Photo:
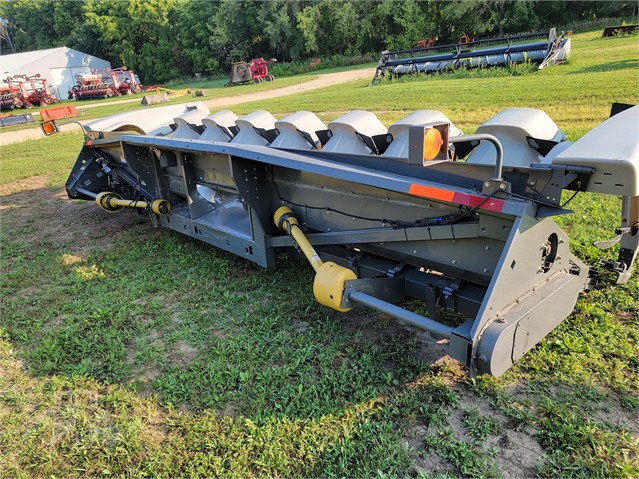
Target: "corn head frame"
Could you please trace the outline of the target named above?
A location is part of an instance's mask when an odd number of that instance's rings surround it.
[[[544,111],[520,108],[505,110],[481,125],[474,135],[464,135],[440,111],[420,110],[386,128],[372,112],[352,111],[326,125],[310,112],[298,112],[279,120],[263,110],[240,117],[225,109],[211,115],[202,103],[192,103],[117,115],[87,124],[86,140],[66,184],[69,197],[95,200],[104,210],[115,212],[130,207],[146,210],[152,221],[266,267],[273,267],[278,252],[296,248],[306,256],[315,271],[314,294],[319,303],[339,311],[368,306],[448,340],[449,354],[467,367],[471,375],[486,373],[499,376],[570,314],[581,291],[592,288],[597,276],[569,250],[569,236],[551,219],[570,212],[561,203],[562,191],[603,193],[622,196],[621,223],[615,240],[600,243],[603,248],[619,242],[619,257],[602,265],[614,273],[619,284],[629,280],[639,248],[639,148],[636,135],[639,107],[626,108],[572,144]],[[428,307],[428,317],[397,305],[407,297],[421,299]],[[466,319],[456,328],[439,321],[442,309],[461,314]]]
[[[454,44],[418,47],[405,50],[383,51],[371,84],[375,84],[382,78],[386,76],[396,77],[408,74],[429,74],[456,70],[495,67],[506,67],[516,64],[530,63],[539,65],[539,69],[566,62],[571,52],[571,37],[562,33],[558,37],[553,27],[549,32],[531,33],[505,37],[466,41]]]

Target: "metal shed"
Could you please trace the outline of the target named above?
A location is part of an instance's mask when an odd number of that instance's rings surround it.
[[[90,73],[92,69],[102,69],[111,68],[110,62],[94,56],[66,47],[55,48],[0,56],[0,70],[3,79],[10,75],[24,74],[29,75],[39,74],[46,79],[56,96],[62,100],[66,99],[68,90],[75,84],[74,75],[81,73]]]

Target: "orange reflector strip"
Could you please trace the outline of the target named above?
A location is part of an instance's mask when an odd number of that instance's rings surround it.
[[[413,195],[446,201],[453,202],[454,193],[453,191],[447,190],[415,184],[412,184],[409,189],[408,193]]]
[[[411,184],[408,193],[417,196],[459,204],[472,207],[476,207],[487,210],[499,212],[503,210],[504,202],[503,200],[484,196],[472,195],[438,188],[415,184]]]

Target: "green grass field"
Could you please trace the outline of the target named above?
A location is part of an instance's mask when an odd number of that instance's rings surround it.
[[[83,141],[80,134],[63,134],[50,138],[0,147],[1,272],[0,365],[0,477],[185,477],[479,477],[639,477],[638,274],[625,286],[606,285],[581,297],[572,315],[501,378],[468,378],[459,365],[443,356],[446,348],[425,340],[423,334],[380,314],[360,309],[343,315],[318,305],[312,297],[312,269],[301,259],[281,257],[275,270],[267,270],[181,235],[154,227],[134,213],[107,214],[88,202],[66,200],[62,187]],[[316,112],[325,121],[353,109],[374,110],[386,125],[417,109],[439,109],[468,134],[499,110],[514,106],[545,109],[573,141],[605,119],[613,102],[639,102],[639,55],[637,36],[603,39],[595,32],[575,35],[570,63],[518,76],[516,72],[483,72],[400,79],[369,87],[362,81],[233,108],[239,115],[262,107],[279,117],[302,108]],[[612,238],[619,221],[619,198],[581,194],[571,203],[576,214],[557,219],[570,234],[572,250],[589,265],[617,251],[598,251],[592,242]]]

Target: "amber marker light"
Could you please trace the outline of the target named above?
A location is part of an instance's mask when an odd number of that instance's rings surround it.
[[[49,121],[41,123],[41,128],[44,134],[47,136],[53,135],[59,131],[57,126],[54,121]]]
[[[439,153],[444,142],[442,136],[441,132],[436,128],[432,128],[427,130],[424,134],[423,145],[423,160],[428,161],[432,160],[437,157]]]

